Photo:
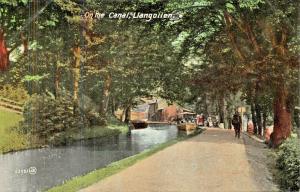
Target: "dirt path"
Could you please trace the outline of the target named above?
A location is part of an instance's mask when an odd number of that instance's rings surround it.
[[[255,175],[247,154],[243,139],[235,139],[233,131],[217,129],[211,129],[207,130],[202,134],[187,140],[178,143],[161,151],[113,176],[107,178],[87,188],[80,191],[85,192],[196,192],[207,191],[211,192],[216,191],[269,191],[273,189],[272,182],[265,184],[258,182],[254,178]]]

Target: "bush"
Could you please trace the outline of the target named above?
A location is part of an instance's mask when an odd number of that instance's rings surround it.
[[[286,140],[279,148],[277,152],[276,165],[277,170],[278,168],[278,175],[277,175],[281,188],[288,191],[299,191],[300,171],[300,155],[299,140],[295,137],[291,137]]]
[[[1,96],[14,101],[18,102],[22,104],[24,104],[29,98],[30,97],[28,93],[22,85],[13,86],[9,84],[5,84],[0,90],[0,94]]]
[[[106,119],[100,116],[99,113],[91,111],[85,113],[86,115],[86,116],[89,126],[94,126],[98,125],[99,126],[106,125]]]
[[[85,118],[81,116],[79,112],[73,112],[73,103],[71,98],[65,97],[61,97],[55,99],[49,96],[43,95],[33,95],[29,101],[25,104],[23,113],[24,119],[20,124],[20,131],[26,134],[28,133],[38,137],[40,141],[48,144],[62,144],[66,143],[66,141],[64,132],[68,130],[77,129],[85,126]]]
[[[99,104],[95,103],[91,98],[86,95],[81,95],[80,109],[83,114],[85,114],[86,119],[90,127],[95,126],[102,126],[107,124],[106,117],[101,116],[99,113]]]

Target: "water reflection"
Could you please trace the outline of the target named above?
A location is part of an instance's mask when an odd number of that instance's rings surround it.
[[[0,155],[0,192],[31,192],[41,191],[59,184],[75,176],[82,175],[91,171],[105,166],[115,161],[131,156],[160,143],[176,138],[178,135],[176,126],[172,125],[156,125],[140,130],[132,130],[131,138],[124,135],[104,142],[97,139],[78,142],[70,146],[30,150],[12,153],[10,154]]]

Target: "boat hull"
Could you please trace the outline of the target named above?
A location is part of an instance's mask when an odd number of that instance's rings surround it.
[[[145,121],[132,121],[132,122],[134,129],[143,129],[148,127],[148,123]]]
[[[197,126],[195,123],[181,123],[183,124],[178,124],[177,127],[179,130],[186,130],[184,131],[194,130],[198,127]]]

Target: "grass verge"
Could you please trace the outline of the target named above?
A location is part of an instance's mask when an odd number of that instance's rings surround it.
[[[64,184],[47,190],[47,192],[74,192],[86,187],[87,187],[107,177],[117,173],[121,171],[150,156],[178,142],[194,136],[202,132],[202,131],[190,135],[186,137],[174,139],[162,144],[160,144],[152,148],[153,149],[146,150],[138,154],[124,159],[110,164],[107,167],[96,170],[82,176],[75,177]]]
[[[23,118],[19,115],[18,114],[1,109],[0,110],[0,154],[5,153],[11,151],[23,149],[29,147],[28,138],[24,135],[20,134],[13,130],[13,127],[18,125],[19,121]]]
[[[33,136],[23,134],[19,132],[17,128],[20,120],[22,119],[22,116],[4,109],[0,109],[0,154],[2,154],[10,152],[43,147],[44,145],[39,143],[37,138]],[[111,122],[106,126],[97,126],[76,131],[72,130],[66,132],[66,136],[70,141],[70,142],[78,140],[86,139],[99,138],[108,138],[112,137],[117,136],[122,133],[126,133],[128,131],[128,127],[126,124],[118,122]]]
[[[299,139],[296,134],[292,134],[292,136],[285,140],[277,149],[273,150],[269,153],[269,168],[272,174],[273,174],[274,180],[278,185],[282,191],[299,191],[300,187],[300,156]]]
[[[64,184],[50,189],[46,192],[72,192],[77,191],[81,189],[99,181],[107,177],[119,172],[124,169],[149,156],[161,150],[178,142],[177,140],[173,140],[166,143],[160,145],[154,148],[124,159],[113,163],[104,168],[94,171],[91,172],[83,176],[76,177],[68,181]]]
[[[126,128],[121,127],[123,126],[111,125],[107,125],[109,126],[95,126],[90,128],[86,128],[82,130],[80,130],[74,131],[74,130],[66,132],[66,138],[70,139],[74,141],[78,140],[87,139],[97,138],[110,137],[118,136],[118,135],[123,132],[121,131]]]
[[[82,130],[78,130],[74,131],[75,130],[67,131],[66,133],[66,137],[68,141],[68,142],[72,142],[80,140],[97,138],[101,139],[102,138],[110,138],[118,136],[122,133],[127,133],[128,129],[128,127],[126,124],[116,123],[112,122],[105,126],[95,126],[88,128],[86,128]]]

